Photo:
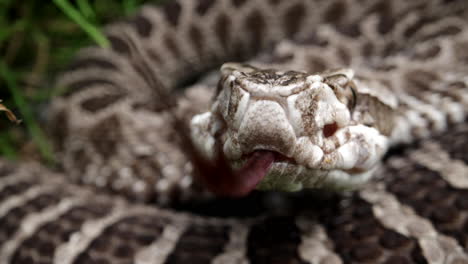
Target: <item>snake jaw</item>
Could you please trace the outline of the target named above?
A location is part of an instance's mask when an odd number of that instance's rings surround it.
[[[350,85],[354,73],[349,70],[344,70],[311,75],[300,72],[283,72],[271,70],[260,70],[250,66],[242,65],[240,70],[234,63],[222,68],[224,74],[220,82],[218,96],[210,112],[195,116],[192,121],[192,138],[202,154],[211,160],[218,155],[223,155],[235,171],[247,169],[253,153],[274,153],[274,158],[267,170],[261,170],[264,175],[253,177],[257,179],[262,178],[257,187],[263,189],[296,190],[306,187],[343,186],[353,186],[365,182],[387,149],[388,141],[376,128],[364,125],[353,120],[352,109],[356,104],[356,92],[344,86]],[[261,160],[262,155],[254,155]]]

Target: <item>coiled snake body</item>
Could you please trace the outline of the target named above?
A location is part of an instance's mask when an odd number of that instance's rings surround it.
[[[76,61],[58,80],[57,85],[64,88],[64,94],[53,101],[50,109],[51,129],[64,170],[52,171],[37,164],[0,162],[0,263],[468,263],[468,156],[465,152],[467,131],[465,115],[468,104],[467,79],[468,7],[464,1],[387,1],[353,0],[316,1],[242,0],[199,0],[195,1],[172,1],[161,7],[145,6],[132,18],[112,24],[105,29],[111,48],[88,47],[80,52]],[[295,191],[310,187],[345,189],[359,185],[358,190],[348,193],[254,193],[243,199],[216,199],[199,185],[201,180],[210,191],[223,195],[243,196],[254,189]],[[248,61],[252,65],[228,63],[223,66],[221,74],[211,71],[226,62]],[[377,164],[389,146],[394,146],[381,165]]]

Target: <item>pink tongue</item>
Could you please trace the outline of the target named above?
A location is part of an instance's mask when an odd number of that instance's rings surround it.
[[[266,175],[269,169],[273,163],[275,159],[274,153],[269,151],[256,151],[241,169],[235,173],[241,183],[238,187],[237,192],[243,195],[248,193],[252,191],[256,186]]]
[[[212,190],[219,195],[237,197],[246,195],[252,191],[260,181],[264,178],[275,159],[274,153],[270,151],[255,151],[242,168],[227,174],[215,184],[217,186],[213,186]]]

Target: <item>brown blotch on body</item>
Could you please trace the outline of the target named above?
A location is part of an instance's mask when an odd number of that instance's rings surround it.
[[[95,113],[115,103],[125,97],[125,93],[121,92],[121,93],[110,94],[106,94],[87,99],[81,103],[81,107],[85,110],[92,113]]]
[[[454,25],[448,25],[448,26],[441,28],[440,28],[434,32],[428,34],[423,36],[422,37],[420,40],[422,42],[441,37],[452,36],[457,34],[461,32],[463,30],[459,27]]]
[[[257,10],[255,10],[247,17],[245,27],[248,32],[250,32],[250,36],[252,49],[255,52],[259,50],[262,46],[262,37],[265,33],[266,25],[264,18],[263,18],[261,13]]]
[[[154,51],[156,50],[149,48],[151,49],[147,49],[147,53],[150,59],[157,64],[161,65],[163,61],[161,57],[160,56],[158,51]]]
[[[347,8],[346,3],[345,1],[338,1],[333,3],[332,3],[328,9],[325,12],[323,19],[325,22],[333,24],[339,24],[342,20],[346,13]]]
[[[233,5],[237,8],[241,7],[246,1],[247,0],[232,0]]]
[[[425,26],[430,23],[437,20],[437,18],[431,17],[423,17],[421,18],[413,24],[407,27],[407,28],[403,33],[404,37],[406,38],[410,38],[412,37]]]
[[[418,51],[411,57],[418,60],[423,60],[432,59],[436,58],[440,53],[442,50],[442,48],[437,44],[435,44],[418,52]]]
[[[116,65],[115,65],[110,61],[105,59],[97,58],[88,57],[80,59],[79,59],[73,62],[68,68],[71,71],[73,71],[81,69],[98,68],[103,69],[116,70],[118,69]]]
[[[201,16],[205,15],[212,7],[216,2],[215,0],[198,0],[198,3],[195,9],[197,13]]]
[[[162,9],[164,14],[166,18],[169,22],[171,24],[175,27],[178,25],[180,16],[182,9],[182,8],[179,2],[175,1],[171,1],[164,5]]]
[[[64,150],[64,145],[66,140],[69,127],[68,124],[68,117],[66,111],[62,109],[57,113],[54,115],[50,124],[50,132],[54,141],[56,149],[60,152]]]
[[[273,5],[277,5],[282,1],[280,0],[269,0],[269,3]]]
[[[195,25],[191,25],[188,34],[189,32],[189,37],[194,46],[195,50],[199,56],[202,56],[203,52],[203,36],[199,28]]]
[[[307,9],[302,5],[304,4],[296,4],[288,9],[284,15],[284,29],[286,33],[287,36],[292,36],[296,34],[300,29],[301,28],[300,26],[305,18],[306,14],[305,10]]]
[[[227,51],[230,40],[231,22],[228,16],[224,14],[220,14],[217,18],[216,20],[215,27],[214,25],[216,35],[218,39],[222,45],[225,50]]]
[[[151,33],[153,28],[153,24],[146,18],[142,15],[141,14],[137,16],[136,16],[130,20],[130,22],[135,28],[137,32],[141,37],[145,38],[149,37]]]
[[[174,263],[209,263],[213,258],[221,253],[229,240],[229,227],[225,226],[206,225],[200,226],[195,224],[189,227],[182,235],[165,263],[171,264]],[[198,254],[191,254],[194,252],[198,252]]]
[[[121,131],[121,127],[119,119],[115,116],[111,116],[100,122],[89,131],[89,139],[95,147],[97,152],[105,159],[109,158],[115,154],[116,154],[118,144],[123,141],[123,136]]]
[[[105,85],[115,86],[115,84],[111,81],[107,79],[101,78],[96,78],[98,77],[94,78],[86,78],[80,79],[74,82],[69,84],[67,88],[66,86],[66,91],[61,95],[64,97],[69,97],[79,92],[89,89],[94,86]]]
[[[383,1],[376,4],[376,5],[372,7],[369,13],[373,13],[374,12],[378,14],[379,21],[378,24],[377,28],[379,33],[384,34],[389,33],[387,32],[391,31],[394,26],[396,21],[395,21],[394,17],[391,3],[388,1]]]
[[[175,58],[180,58],[181,54],[176,42],[170,35],[166,35],[164,39],[164,43],[165,45],[171,53]]]
[[[251,263],[279,263],[306,264],[299,255],[298,248],[301,242],[300,231],[292,217],[272,217],[254,225],[252,227],[247,239],[247,256]]]
[[[125,41],[120,38],[116,36],[110,35],[111,36],[107,36],[107,38],[109,41],[111,45],[112,50],[113,50],[122,55],[128,56],[131,52],[131,48],[130,47]]]
[[[310,72],[321,72],[327,69],[327,65],[325,61],[322,58],[314,56],[309,56],[307,59],[307,71]]]

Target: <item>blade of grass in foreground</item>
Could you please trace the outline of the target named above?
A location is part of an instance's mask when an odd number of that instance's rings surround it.
[[[41,154],[48,163],[54,163],[54,157],[51,146],[35,119],[29,106],[24,97],[18,88],[14,75],[9,69],[7,65],[4,62],[0,61],[0,78],[4,79],[8,89],[12,96],[13,101],[18,108],[21,116],[32,139],[37,146]]]
[[[53,0],[56,5],[70,18],[82,28],[96,43],[102,47],[109,47],[109,42],[105,36],[101,33],[99,29],[90,23],[82,16],[80,12],[76,9],[66,0]]]
[[[17,152],[10,142],[12,142],[10,136],[8,132],[0,132],[0,152],[3,157],[5,157],[9,159],[16,159],[17,157]]]

